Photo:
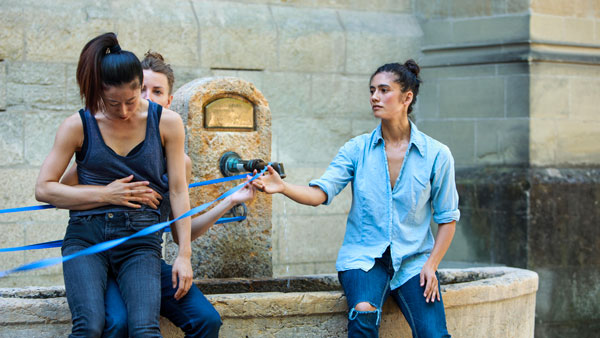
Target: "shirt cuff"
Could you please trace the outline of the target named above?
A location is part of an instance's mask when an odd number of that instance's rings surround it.
[[[325,205],[329,205],[332,202],[333,198],[333,197],[329,192],[328,194],[328,189],[326,183],[320,180],[313,180],[309,182],[309,186],[313,187],[315,186],[319,188],[325,193],[327,197],[326,201],[321,204]]]
[[[447,212],[434,213],[433,218],[435,223],[438,224],[442,224],[449,223],[453,221],[457,221],[458,222],[460,218],[460,212],[457,208],[456,210],[446,211]]]

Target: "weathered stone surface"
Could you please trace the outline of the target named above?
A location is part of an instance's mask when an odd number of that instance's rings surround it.
[[[3,3],[0,7],[0,13],[3,18],[0,22],[0,59],[11,60],[22,60],[25,53],[24,32],[24,22],[21,18],[23,17],[23,8],[16,5],[11,6]]]
[[[221,177],[218,167],[220,156],[227,151],[235,151],[244,159],[254,159],[259,158],[269,162],[271,155],[271,117],[267,101],[254,85],[238,78],[206,78],[191,82],[183,86],[175,93],[172,108],[181,114],[187,129],[186,142],[187,151],[192,161],[192,181],[202,181]],[[204,235],[193,243],[194,255],[192,261],[196,276],[221,278],[228,277],[252,277],[272,275],[271,245],[271,197],[266,194],[259,194],[253,202],[247,203],[249,211],[248,219],[242,222],[213,227]],[[255,106],[255,131],[221,131],[203,128],[203,108],[213,100],[228,95],[242,96]],[[221,184],[190,190],[191,205],[195,206],[215,199],[232,186]],[[174,249],[167,249],[167,254],[172,257]]]
[[[4,62],[0,57],[0,111],[6,110],[6,62]]]
[[[432,120],[419,120],[418,127],[421,131],[443,143],[449,147],[455,160],[455,167],[463,167],[472,166],[475,162],[474,154],[475,154],[475,121]]]
[[[556,160],[559,164],[566,163],[585,165],[600,164],[600,153],[595,145],[598,135],[598,130],[600,130],[600,122],[594,121],[576,121],[571,120],[567,121],[561,121],[557,126],[557,139]]]
[[[600,114],[598,114],[598,108],[600,105],[600,97],[597,91],[589,90],[592,88],[600,88],[600,80],[596,78],[573,78],[568,80],[569,84],[570,103],[569,116],[571,119],[580,120],[600,122]]]
[[[309,105],[312,115],[316,117],[334,117],[341,116],[350,119],[356,117],[368,117],[372,111],[369,102],[369,76],[346,76],[334,74],[315,74],[311,76],[311,98]]]
[[[279,6],[273,6],[271,10],[278,28],[278,50],[279,58],[278,69],[288,71],[321,72],[340,72],[344,70],[344,59],[346,47],[344,41],[344,32],[339,22],[335,11],[327,9],[292,8]]]
[[[505,16],[489,17],[455,21],[453,25],[453,35],[455,43],[483,43],[493,41],[524,40],[528,38],[529,30],[529,15],[523,14],[524,15]]]
[[[467,0],[454,0],[452,4],[452,10],[453,8],[452,16],[457,18],[466,17],[481,17],[490,16],[492,13],[492,6],[495,1],[478,1],[474,2]]]
[[[434,45],[446,45],[453,40],[452,34],[452,27],[453,23],[448,20],[422,20],[421,25],[423,32],[423,38],[424,40],[423,45],[427,46]]]
[[[539,166],[545,166],[554,164],[556,161],[557,136],[558,130],[557,125],[558,121],[554,120],[550,120],[535,118],[530,119],[530,160],[532,165]]]
[[[29,113],[24,115],[27,121],[24,126],[25,143],[24,148],[24,153],[27,163],[34,166],[40,166],[49,153],[53,145],[57,130],[60,124],[69,116],[74,112],[64,113],[57,113],[51,112],[49,113]]]
[[[476,159],[478,164],[496,164],[515,165],[528,163],[529,159],[529,148],[527,144],[529,132],[529,124],[527,120],[521,119],[508,119],[504,120],[483,120],[477,121],[476,128]]]
[[[471,77],[473,78],[453,79],[439,79],[440,91],[440,116],[449,117],[465,118],[469,117],[474,118],[481,118],[504,117],[504,79],[497,77]],[[470,95],[463,95],[468,92]]]
[[[116,31],[122,48],[134,52],[141,60],[146,51],[150,49],[160,52],[173,66],[180,65],[199,65],[200,58],[199,41],[199,29],[196,14],[190,1],[171,1],[167,2],[155,1],[143,6],[131,6],[130,2],[122,0],[110,1],[110,11],[109,16]]]
[[[532,77],[530,90],[531,92],[531,107],[530,116],[533,118],[556,119],[564,118],[568,117],[570,110],[569,104],[570,100],[564,98],[564,93],[566,88],[569,89],[569,83],[568,79],[561,77],[553,77],[547,76],[545,77]]]
[[[203,67],[219,67],[240,69],[265,69],[277,63],[277,30],[268,6],[251,4],[196,1],[192,3],[197,14],[200,26],[200,43],[201,59]]]
[[[560,41],[564,39],[565,32],[564,19],[558,16],[542,15],[543,14],[532,13],[531,17],[530,22],[531,37],[534,39],[555,41],[558,40]]]
[[[308,164],[323,167],[328,165],[337,153],[340,147],[353,137],[352,132],[352,125],[350,119],[338,118],[337,119],[331,118],[325,119],[305,117],[274,118],[274,131],[277,135],[279,146],[279,156],[278,161],[294,165],[298,164],[304,166]],[[307,143],[301,143],[297,140],[307,140]],[[288,126],[282,128],[276,126]]]
[[[305,73],[283,72],[265,72],[263,80],[265,86],[263,90],[265,96],[269,98],[269,104],[272,114],[274,120],[283,116],[306,116],[312,113],[309,104],[311,100],[311,75]],[[274,128],[276,129],[276,121],[274,121]]]
[[[345,71],[349,73],[356,73],[371,74],[381,65],[392,62],[402,62],[410,58],[418,58],[415,52],[419,46],[423,33],[414,15],[392,14],[386,14],[374,12],[364,12],[342,11],[339,16],[345,32],[346,50]],[[377,51],[374,55],[373,51]]]
[[[525,118],[530,116],[530,104],[531,100],[530,93],[530,80],[528,76],[524,75],[520,75],[518,76],[507,76],[505,79],[505,87],[506,97],[504,106],[506,111],[506,117],[509,118]]]
[[[0,166],[14,165],[23,163],[24,159],[23,148],[24,139],[23,138],[23,122],[23,115],[18,113],[3,111],[5,112],[0,112],[0,124],[2,127],[2,133],[0,133],[0,152],[3,156],[0,160]]]

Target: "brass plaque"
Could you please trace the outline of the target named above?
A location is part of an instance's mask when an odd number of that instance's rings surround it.
[[[217,99],[206,106],[205,111],[204,122],[205,128],[216,128],[233,129],[254,130],[254,110],[252,104],[241,99],[227,97],[225,98]]]

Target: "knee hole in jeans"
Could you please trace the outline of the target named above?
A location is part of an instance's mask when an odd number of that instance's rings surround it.
[[[355,307],[350,310],[348,318],[350,320],[354,320],[360,315],[365,315],[376,314],[376,321],[375,325],[379,325],[381,318],[381,310],[377,308],[370,303],[366,302],[360,302],[355,305]]]
[[[375,311],[378,309],[370,303],[368,302],[360,302],[356,304],[354,308],[356,311],[365,312],[370,312]]]

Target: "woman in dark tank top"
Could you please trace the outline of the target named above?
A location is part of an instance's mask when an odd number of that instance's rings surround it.
[[[180,115],[141,98],[142,70],[139,60],[133,53],[120,49],[115,33],[107,33],[90,40],[82,50],[77,70],[77,79],[86,109],[67,118],[58,129],[53,148],[43,164],[36,185],[36,199],[70,210],[70,218],[62,249],[63,255],[69,255],[98,243],[127,236],[159,221],[160,211],[147,206],[148,198],[143,196],[154,191],[164,195],[168,190],[173,217],[178,217],[189,210],[189,200],[185,176],[184,153],[184,128]],[[78,257],[62,264],[68,301],[72,315],[73,327],[71,337],[100,337],[104,326],[104,296],[108,274],[114,275],[127,308],[129,335],[133,337],[161,337],[158,323],[160,303],[160,233],[156,233],[130,240],[112,249],[98,254]],[[176,296],[185,296],[192,283],[190,232],[190,218],[185,218],[172,225],[174,238],[179,245],[179,253],[173,265],[173,276],[178,285]],[[73,154],[76,154],[79,184],[72,187],[59,182]],[[162,177],[168,172],[168,184]]]

